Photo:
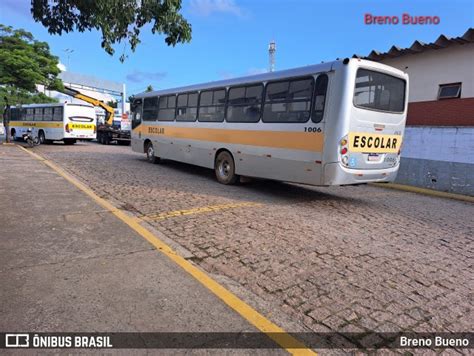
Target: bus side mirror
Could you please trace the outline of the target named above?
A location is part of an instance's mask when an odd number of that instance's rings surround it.
[[[142,99],[137,99],[133,101],[131,106],[132,116],[132,129],[140,125],[141,121],[141,111]]]

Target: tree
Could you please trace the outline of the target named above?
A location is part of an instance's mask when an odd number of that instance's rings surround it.
[[[6,96],[11,105],[39,102],[50,102],[55,100],[49,98],[37,92],[36,85],[43,85],[47,88],[52,90],[62,88],[62,82],[57,76],[60,72],[58,66],[58,58],[51,54],[47,43],[38,41],[33,38],[32,34],[22,29],[15,30],[11,27],[0,24],[0,106],[4,106],[4,96]]]
[[[133,53],[140,42],[139,36],[142,27],[149,23],[153,24],[151,30],[153,34],[157,33],[166,35],[165,42],[169,45],[174,46],[178,43],[183,43],[191,41],[191,26],[180,13],[182,0],[97,0],[93,1],[81,0],[32,0],[32,12],[34,20],[41,23],[48,29],[49,33],[60,35],[64,32],[78,31],[82,32],[95,29],[101,31],[102,39],[101,45],[108,54],[113,55],[115,51],[113,45],[127,40]],[[120,57],[121,62],[125,61],[126,56],[124,52]]]
[[[146,92],[150,92],[154,90],[152,85],[148,85],[145,91]]]
[[[106,104],[111,107],[113,108],[117,108],[117,101],[115,100],[110,100],[109,102],[108,100]]]

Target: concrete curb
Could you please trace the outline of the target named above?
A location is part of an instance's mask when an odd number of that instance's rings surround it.
[[[415,193],[431,196],[462,201],[467,202],[474,203],[474,197],[470,196],[452,193],[444,192],[423,188],[393,183],[368,183],[372,186],[375,186],[381,188],[385,188],[398,190]]]

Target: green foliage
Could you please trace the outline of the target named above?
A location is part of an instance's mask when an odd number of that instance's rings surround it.
[[[75,31],[83,32],[87,30],[100,30],[102,35],[102,41],[101,45],[108,54],[113,55],[115,51],[113,45],[127,40],[133,52],[140,42],[139,36],[142,27],[150,23],[152,34],[166,34],[165,41],[168,45],[174,46],[178,43],[183,43],[191,41],[191,26],[180,13],[181,7],[181,0],[91,0],[32,0],[32,12],[34,20],[43,24],[51,34],[60,34]],[[122,54],[120,58],[121,63],[125,60],[126,55]]]
[[[111,100],[106,103],[106,104],[111,107],[113,108],[117,108],[118,104],[117,101],[113,100]]]
[[[57,102],[57,100],[53,98],[47,96],[42,93],[33,93],[26,90],[15,87],[9,86],[0,87],[0,110],[4,107],[6,103],[4,98],[7,96],[8,102],[11,106],[23,104],[42,103]]]
[[[152,85],[148,85],[145,91],[146,92],[152,92],[154,90]]]
[[[57,66],[58,62],[58,58],[50,53],[49,47],[47,43],[38,41],[33,38],[32,34],[22,29],[15,30],[11,27],[0,24],[0,85],[5,86],[14,87],[31,93],[36,92],[36,85],[41,84],[50,89],[62,88],[62,81],[56,77],[60,72]],[[25,95],[22,91],[20,96]]]

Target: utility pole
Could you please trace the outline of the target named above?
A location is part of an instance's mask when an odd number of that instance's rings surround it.
[[[269,56],[269,72],[273,72],[275,69],[275,60],[276,44],[274,40],[272,40],[269,44],[268,48]]]

